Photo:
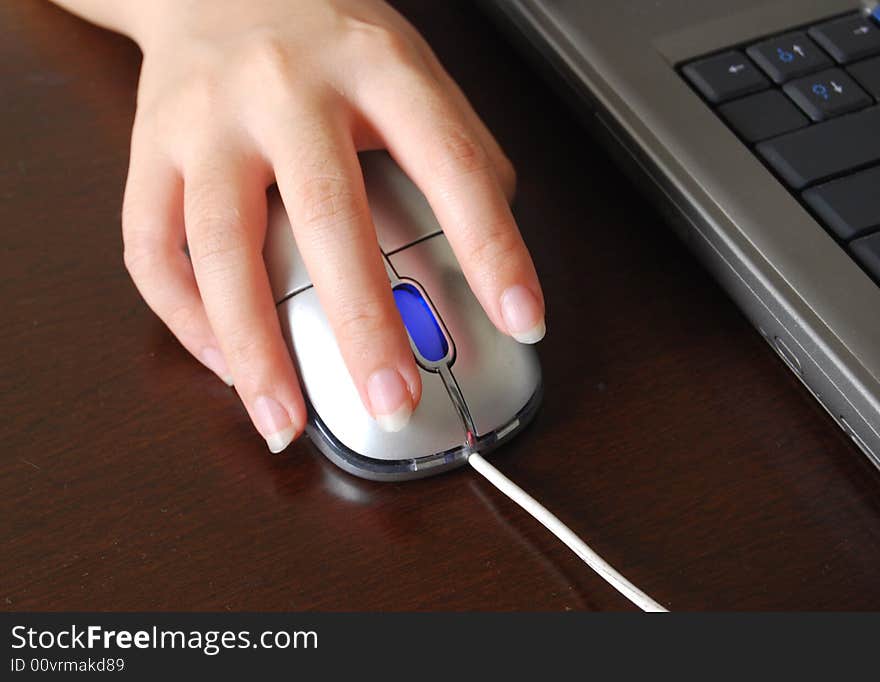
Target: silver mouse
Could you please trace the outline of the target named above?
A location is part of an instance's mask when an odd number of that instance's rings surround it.
[[[362,404],[296,246],[286,212],[275,189],[270,194],[264,256],[284,335],[293,354],[310,408],[306,432],[322,453],[347,472],[372,480],[396,481],[430,476],[463,465],[471,451],[485,453],[516,435],[533,418],[541,398],[541,372],[535,348],[519,343],[498,331],[477,302],[426,199],[386,152],[360,153],[369,204],[391,284],[421,375],[423,396],[405,429],[392,434],[381,429]]]

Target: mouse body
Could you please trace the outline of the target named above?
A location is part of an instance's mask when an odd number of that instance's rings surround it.
[[[347,472],[367,479],[397,481],[433,475],[464,464],[470,451],[487,452],[517,434],[532,418],[541,399],[541,372],[535,349],[512,339],[495,328],[472,293],[427,200],[385,151],[360,153],[369,204],[393,293],[421,374],[422,398],[405,429],[391,434],[381,429],[361,402],[293,238],[288,217],[275,188],[270,193],[264,256],[283,331],[291,351],[309,404],[308,435],[323,454]]]

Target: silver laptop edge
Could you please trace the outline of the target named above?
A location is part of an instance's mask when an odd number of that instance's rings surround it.
[[[587,122],[663,211],[677,233],[703,262],[774,349],[866,455],[880,468],[880,289],[787,190],[689,87],[674,68],[683,61],[862,7],[855,0],[785,0],[614,2],[595,0],[492,0],[484,3],[539,60],[582,110]]]

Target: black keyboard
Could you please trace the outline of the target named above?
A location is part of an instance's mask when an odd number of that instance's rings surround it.
[[[684,64],[680,69],[683,76],[739,137],[746,143],[874,280],[880,284],[880,6],[869,16],[860,12],[837,17],[719,52]]]

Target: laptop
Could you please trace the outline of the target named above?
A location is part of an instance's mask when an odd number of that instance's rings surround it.
[[[487,9],[580,111],[582,118],[660,208],[670,226],[712,273],[778,355],[872,462],[880,468],[880,7],[851,0],[483,0]]]

